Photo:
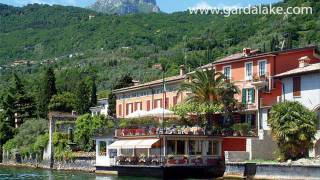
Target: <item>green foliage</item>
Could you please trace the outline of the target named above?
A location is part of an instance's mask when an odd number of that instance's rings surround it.
[[[50,111],[55,111],[68,112],[72,112],[75,108],[76,101],[75,103],[76,96],[73,94],[68,92],[64,92],[60,94],[58,94],[53,96],[48,107]]]
[[[76,99],[75,104],[76,109],[77,113],[81,115],[89,112],[90,105],[90,96],[91,94],[90,89],[83,79],[82,82],[81,80],[77,86],[77,88],[75,94]]]
[[[235,109],[236,103],[237,102],[233,96],[239,92],[238,87],[233,84],[226,81],[223,74],[214,70],[204,69],[206,70],[198,70],[189,77],[192,79],[181,84],[178,94],[185,92],[191,92],[192,95],[188,96],[184,103],[187,103],[181,105],[174,108],[174,111],[182,117],[186,117],[188,111],[197,114],[205,114],[207,121],[207,127],[209,131],[212,127],[212,121],[214,117],[213,114],[223,112],[227,115],[231,116],[231,112]],[[215,126],[219,125],[216,122]]]
[[[105,128],[107,129],[114,128],[114,123],[109,119],[103,116],[95,116],[93,118],[90,114],[86,114],[81,116],[76,120],[75,137],[75,141],[77,144],[82,150],[89,151],[93,150],[93,141],[92,139],[100,129]]]
[[[209,104],[194,102],[189,101],[189,102],[182,103],[175,106],[171,109],[175,112],[175,114],[180,116],[181,117],[186,118],[190,113],[193,114],[198,114],[215,113],[221,113],[222,111],[222,106],[218,104]]]
[[[71,148],[69,144],[68,136],[69,135],[57,132],[56,132],[54,133],[53,134],[53,142],[55,155],[54,158],[61,161],[63,160],[67,161],[72,160],[73,156],[73,154]]]
[[[117,81],[116,82],[113,87],[113,90],[118,89],[124,88],[127,87],[134,85],[133,80],[133,78],[129,75],[127,74],[123,76]],[[109,95],[109,99],[108,100],[109,104],[108,108],[108,114],[113,117],[117,116],[116,115],[116,96],[115,94],[111,92]]]
[[[31,118],[35,116],[35,104],[33,98],[33,96],[27,93],[25,89],[25,86],[22,81],[15,72],[13,76],[10,81],[9,85],[3,95],[2,107],[3,109],[4,118],[7,118],[8,122],[11,127],[15,127],[15,115],[16,113],[22,122],[24,119]]]
[[[18,133],[4,145],[4,149],[10,152],[11,152],[15,149],[19,151],[22,156],[23,154],[23,156],[32,154],[42,152],[45,145],[44,146],[46,136],[41,136],[49,132],[48,131],[48,123],[46,120],[42,119],[31,119],[25,121],[18,130]],[[36,147],[35,143],[37,143]],[[40,139],[37,138],[42,138]]]
[[[298,102],[293,102],[285,101],[287,102],[280,103],[273,106],[270,112],[271,116],[269,120],[273,136],[277,143],[279,148],[279,153],[278,160],[283,161],[290,159],[294,160],[300,158],[308,156],[308,150],[313,147],[313,143],[317,129],[318,120],[316,114],[308,109]]]
[[[156,118],[146,117],[142,117],[144,118],[131,118],[121,119],[119,123],[119,127],[122,128],[136,128],[140,127],[151,126],[158,127],[159,125],[159,124]]]
[[[38,113],[40,117],[45,118],[47,117],[48,111],[48,104],[49,104],[52,97],[53,96],[57,94],[57,91],[55,83],[55,76],[54,71],[51,67],[47,69],[44,75],[43,80],[41,84],[38,100]]]
[[[49,133],[45,133],[47,134],[39,135],[37,138],[33,146],[33,148],[34,152],[41,155],[42,154],[44,149],[47,147],[49,140]]]
[[[5,115],[1,112],[0,113],[0,146],[1,148],[3,144],[4,145],[7,141],[13,137],[13,129],[12,126],[11,128],[9,123],[6,119]]]
[[[7,87],[9,76],[14,71],[23,73],[25,77],[30,83],[28,90],[37,88],[34,83],[39,81],[39,76],[49,64],[55,68],[57,88],[60,92],[66,91],[74,92],[77,83],[83,78],[82,74],[88,74],[95,72],[98,92],[105,89],[111,90],[113,82],[117,82],[117,78],[129,72],[134,79],[144,82],[161,78],[161,72],[152,68],[155,63],[166,64],[166,76],[177,75],[180,64],[185,64],[187,69],[194,70],[194,68],[230,54],[241,51],[243,47],[260,48],[264,51],[279,50],[280,44],[286,38],[285,46],[300,47],[309,44],[319,44],[320,36],[319,32],[320,28],[319,12],[320,2],[305,0],[299,3],[292,1],[276,4],[283,7],[301,5],[301,3],[312,6],[314,10],[313,15],[291,15],[285,18],[281,15],[236,15],[226,18],[220,15],[191,15],[187,12],[183,12],[168,14],[163,13],[155,14],[137,14],[125,16],[109,15],[100,14],[86,9],[71,7],[40,5],[31,5],[16,8],[11,6],[0,5],[0,66],[6,67],[0,71],[0,89]],[[26,64],[14,67],[9,66],[18,59],[25,60]],[[89,21],[89,14],[97,15]]]
[[[97,91],[96,82],[95,78],[93,78],[91,84],[91,90],[90,88],[91,92],[90,101],[90,106],[92,107],[97,105]]]
[[[233,125],[233,129],[236,131],[240,132],[240,134],[245,136],[246,135],[248,134],[250,127],[251,126],[247,123],[237,123]]]

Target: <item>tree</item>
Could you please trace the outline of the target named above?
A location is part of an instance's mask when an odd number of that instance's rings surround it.
[[[90,104],[90,95],[91,93],[89,88],[87,84],[82,80],[82,82],[81,80],[77,86],[77,88],[75,94],[76,98],[75,105],[77,113],[81,115],[86,113],[89,112]]]
[[[133,80],[133,79],[130,75],[126,74],[127,75],[122,76],[118,82],[114,85],[112,89],[115,90],[115,89],[119,89],[132,86],[134,85]],[[109,104],[108,109],[108,113],[111,117],[115,117],[116,113],[116,96],[112,91],[109,95],[109,100],[108,98]]]
[[[115,126],[114,125],[111,120],[106,119],[106,117],[102,116],[96,116],[92,117],[90,114],[86,114],[81,116],[76,120],[75,137],[75,141],[79,147],[83,150],[87,151],[91,151],[93,148],[93,142],[92,138],[100,128],[104,128],[104,127],[108,128],[112,128]]]
[[[67,92],[63,92],[63,93],[55,95],[52,97],[48,106],[49,111],[53,111],[68,112],[72,112],[72,110],[75,110],[76,106],[76,97],[73,93]]]
[[[308,150],[313,147],[313,143],[317,129],[318,120],[316,114],[308,109],[298,102],[294,102],[286,101],[287,102],[280,103],[273,106],[270,113],[270,117],[269,122],[273,136],[277,143],[279,150],[278,160],[283,161],[290,159],[294,160],[308,156]]]
[[[115,117],[116,115],[116,96],[115,94],[111,92],[109,95],[108,102],[109,103],[108,106],[108,115],[112,117]]]
[[[2,105],[4,112],[5,117],[8,118],[8,119],[10,126],[14,127],[15,123],[15,119],[16,117],[23,121],[24,119],[31,118],[35,116],[35,105],[33,97],[25,92],[25,88],[22,82],[18,76],[14,72],[13,77],[13,78],[11,82],[11,85],[5,93]]]
[[[48,125],[46,120],[42,119],[31,119],[27,121],[26,121],[19,127],[18,132],[14,137],[15,138],[8,140],[4,146],[4,149],[10,152],[12,152],[12,150],[17,149],[20,154],[24,156],[33,154],[39,152],[39,150],[34,148],[34,144],[36,143],[38,136],[44,135],[44,134],[48,133]],[[43,149],[46,145],[42,145]]]
[[[191,92],[191,94],[186,100],[187,103],[197,103],[208,108],[204,108],[208,112],[205,112],[207,121],[207,128],[210,130],[212,127],[212,121],[214,112],[208,111],[213,109],[208,107],[217,107],[222,106],[226,112],[229,108],[235,102],[234,95],[239,91],[234,85],[227,82],[223,74],[219,72],[212,70],[204,69],[206,70],[199,70],[194,73],[191,77],[192,80],[182,84],[177,94],[184,92]],[[227,97],[228,95],[228,99],[224,99]],[[220,109],[216,109],[217,111]]]
[[[2,148],[3,146],[7,141],[13,137],[13,128],[11,127],[3,113],[0,112],[0,155],[2,155]],[[1,163],[2,156],[0,157],[0,161]]]
[[[92,78],[91,87],[91,92],[90,103],[91,101],[90,106],[92,106],[92,107],[97,105],[97,92],[96,81],[94,77]]]
[[[55,76],[54,71],[51,67],[46,70],[46,71],[43,78],[43,83],[40,89],[38,100],[38,115],[43,118],[46,118],[48,113],[48,105],[53,95],[57,94],[57,91],[55,83]]]

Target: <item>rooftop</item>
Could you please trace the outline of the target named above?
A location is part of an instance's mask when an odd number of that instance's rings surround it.
[[[310,45],[302,48],[298,48],[285,50],[277,51],[262,53],[261,53],[259,49],[251,50],[250,54],[249,56],[245,56],[243,52],[235,53],[220,59],[218,59],[213,62],[200,67],[201,69],[208,68],[209,68],[215,65],[216,64],[228,62],[232,61],[245,59],[250,58],[255,58],[255,57],[275,55],[282,53],[286,53],[300,51],[311,49],[316,49],[316,46],[314,46]]]
[[[302,74],[317,72],[320,73],[320,63],[316,63],[318,64],[311,64],[307,66],[294,69],[277,75],[274,77],[280,78],[287,77],[295,75]]]
[[[125,88],[117,89],[112,92],[116,93],[119,93],[128,91],[133,90],[135,90],[143,88],[157,86],[163,84],[163,79],[157,79],[159,80],[152,81],[142,84],[140,84],[132,86]],[[177,76],[173,76],[165,78],[165,82],[168,83],[177,81],[181,81],[185,79],[186,75],[179,75]]]

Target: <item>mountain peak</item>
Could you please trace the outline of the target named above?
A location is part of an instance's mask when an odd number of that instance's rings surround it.
[[[161,11],[157,5],[156,0],[97,0],[90,8],[98,12],[100,12],[108,14],[118,14],[125,15],[123,14],[143,13],[148,13],[155,12],[157,13]]]

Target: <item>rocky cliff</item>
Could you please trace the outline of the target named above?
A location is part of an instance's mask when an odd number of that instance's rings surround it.
[[[98,12],[100,12],[108,14],[121,14],[119,15],[138,13],[143,13],[160,12],[160,10],[158,6],[157,5],[156,0],[97,0],[90,8]]]

